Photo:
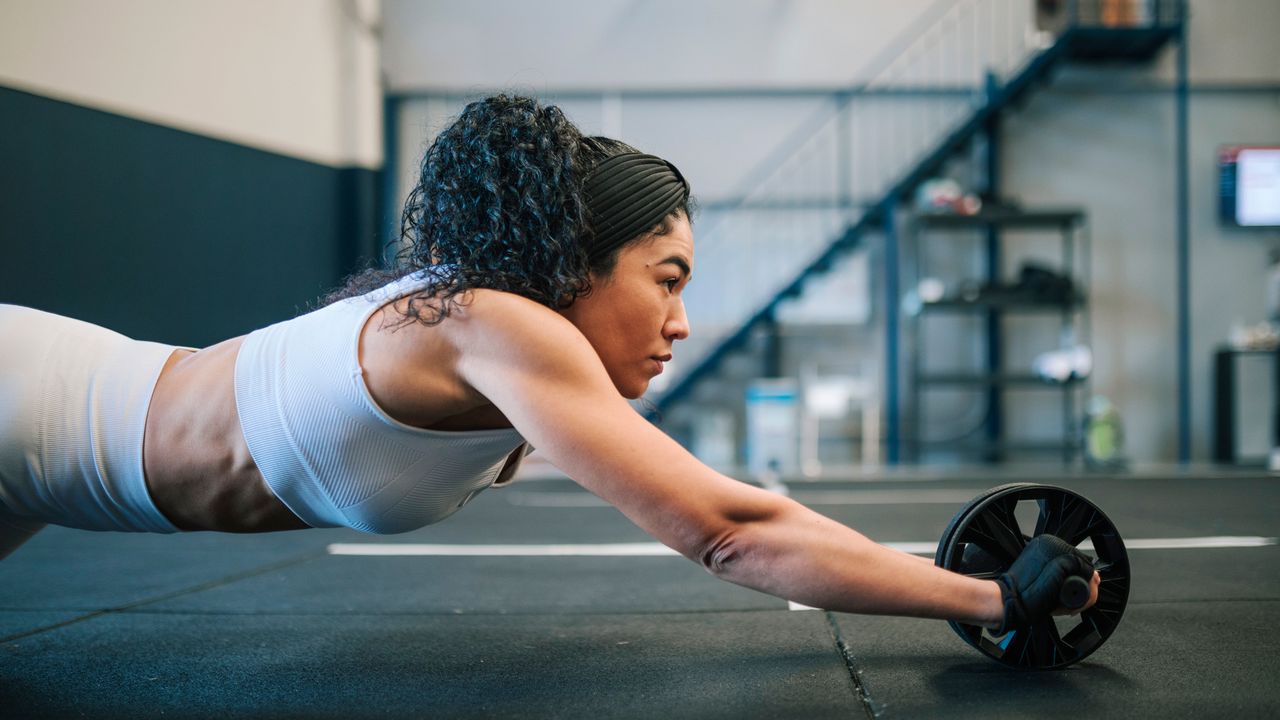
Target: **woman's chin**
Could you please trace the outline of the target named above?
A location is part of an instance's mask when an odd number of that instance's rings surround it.
[[[649,383],[648,379],[641,381],[637,381],[627,386],[619,386],[618,388],[622,396],[628,400],[636,400],[642,397],[647,390]]]

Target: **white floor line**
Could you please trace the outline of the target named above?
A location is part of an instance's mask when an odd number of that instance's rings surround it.
[[[965,490],[896,490],[889,491],[879,490],[800,490],[792,486],[792,498],[803,504],[810,505],[849,505],[924,504],[966,504],[984,490],[979,489]]]
[[[858,505],[965,504],[984,490],[978,488],[966,490],[806,490],[783,484],[779,482],[766,487],[780,494],[788,495],[805,505]],[[590,508],[609,507],[608,503],[591,494],[583,492],[530,492],[508,491],[505,496],[512,505],[531,507],[558,508]]]
[[[1125,540],[1126,548],[1130,550],[1137,549],[1192,549],[1215,548],[1237,548],[1271,546],[1277,544],[1277,538],[1273,537],[1247,536],[1209,536],[1207,537],[1173,538],[1139,539]],[[1080,549],[1093,549],[1090,541],[1080,544]]]
[[[895,549],[911,554],[926,555],[932,556],[936,553],[937,545],[937,541],[919,541],[917,542],[890,542],[880,543],[886,546]]]
[[[575,508],[588,507],[611,507],[608,503],[593,495],[582,492],[519,492],[509,491],[505,495],[509,503],[513,505],[531,507]]]
[[[394,543],[389,544],[369,543],[340,544],[328,545],[328,554],[339,555],[393,556],[465,556],[469,557],[564,556],[631,557],[658,556],[679,556],[675,551],[659,543],[567,544],[544,544],[462,545]]]
[[[552,556],[639,557],[678,556],[675,551],[659,543],[567,544],[515,544],[493,545],[388,543],[337,543],[328,546],[328,553],[334,555],[375,556],[513,557],[518,556]],[[1235,548],[1275,546],[1278,538],[1255,536],[1210,536],[1206,537],[1132,539],[1124,541],[1128,550],[1169,549]],[[884,545],[912,554],[933,555],[936,549],[936,541],[891,542]],[[1088,541],[1080,545],[1081,550],[1093,549]]]

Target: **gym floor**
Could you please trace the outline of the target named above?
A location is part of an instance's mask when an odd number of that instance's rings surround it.
[[[198,533],[170,536],[93,533],[50,527],[0,564],[0,715],[7,717],[483,717],[704,718],[1275,717],[1280,711],[1280,648],[1273,637],[1280,609],[1280,476],[1200,468],[1100,476],[978,471],[916,472],[789,485],[792,497],[881,541],[925,553],[960,506],[984,488],[1013,480],[1048,481],[1080,492],[1106,511],[1130,545],[1133,581],[1128,608],[1116,634],[1089,658],[1063,671],[1013,672],[972,650],[944,622],[835,614],[792,607],[784,601],[716,580],[683,558],[665,554],[622,516],[565,480],[533,479],[481,494],[469,507],[438,525],[400,536],[370,536],[342,529],[249,536]]]

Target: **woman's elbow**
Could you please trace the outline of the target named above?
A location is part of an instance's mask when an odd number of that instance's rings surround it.
[[[767,554],[769,530],[785,512],[789,501],[783,497],[771,496],[764,502],[753,503],[751,508],[723,514],[714,531],[707,534],[697,555],[697,560],[705,570],[715,576],[726,579],[739,573],[739,568]]]
[[[731,523],[724,529],[710,538],[703,546],[697,558],[704,569],[714,576],[721,577],[730,573],[732,568],[736,567],[747,552],[744,526],[737,523]]]

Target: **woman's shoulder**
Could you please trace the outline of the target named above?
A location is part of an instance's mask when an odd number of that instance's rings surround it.
[[[509,292],[485,289],[477,289],[468,292],[455,313],[445,322],[453,325],[451,333],[463,355],[483,355],[503,357],[509,360],[562,357],[578,351],[595,355],[587,340],[569,320],[555,310],[528,298]]]
[[[414,315],[412,296],[403,296],[380,307],[365,328],[362,347],[371,352],[387,352],[407,360],[437,364],[451,357],[456,361],[479,355],[518,355],[567,349],[578,342],[587,343],[585,339],[573,324],[555,310],[528,298],[509,292],[487,289],[471,289],[456,296],[444,317],[432,322],[419,321]]]
[[[555,311],[526,298],[506,292],[473,289],[457,297],[457,304],[437,323],[419,322],[411,317],[408,295],[381,307],[364,328],[360,346],[360,360],[366,385],[376,401],[393,417],[410,424],[428,427],[444,418],[458,418],[494,402],[476,388],[476,380],[505,381],[519,376],[522,369],[554,365],[558,347],[572,357],[576,328]]]
[[[558,312],[540,303],[515,293],[489,289],[475,289],[468,291],[460,300],[456,314],[460,324],[476,326],[477,330],[542,331],[552,328],[573,329],[572,324]]]

